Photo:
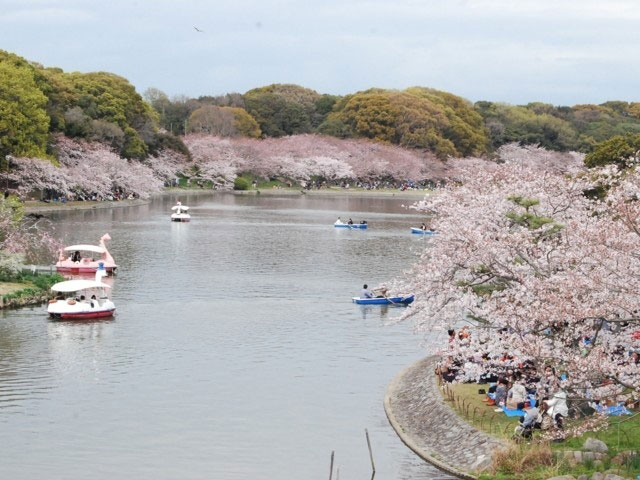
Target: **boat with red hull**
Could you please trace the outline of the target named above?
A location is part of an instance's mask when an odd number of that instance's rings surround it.
[[[107,232],[101,238],[98,246],[84,244],[72,245],[65,248],[60,252],[59,258],[56,264],[56,271],[60,273],[81,274],[92,274],[96,272],[102,262],[105,271],[109,274],[114,274],[117,268],[116,264],[106,247],[105,241],[112,239]],[[99,258],[95,258],[95,254],[99,254]]]
[[[57,293],[57,297],[49,302],[47,311],[53,319],[80,320],[112,317],[115,312],[115,305],[107,296],[106,291],[110,286],[101,282],[99,275],[96,275],[96,280],[72,280],[60,282],[52,286],[51,290]]]

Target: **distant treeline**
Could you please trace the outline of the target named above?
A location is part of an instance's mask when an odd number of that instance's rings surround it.
[[[202,133],[225,137],[261,138],[316,133],[343,138],[365,138],[383,143],[432,152],[441,158],[484,155],[512,142],[542,146],[550,150],[591,152],[598,143],[618,135],[640,134],[640,102],[611,101],[598,105],[555,106],[537,102],[519,106],[483,101],[472,103],[451,93],[420,87],[397,90],[371,89],[344,96],[323,94],[297,85],[275,84],[240,93],[192,98],[181,96],[171,98],[157,88],[148,89],[142,97],[126,79],[110,73],[67,73],[57,68],[47,68],[0,50],[0,155],[56,158],[54,134],[102,142],[127,159],[142,159],[168,148],[189,155],[181,137],[188,133]]]

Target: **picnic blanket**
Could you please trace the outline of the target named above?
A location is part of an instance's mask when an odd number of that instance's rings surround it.
[[[620,405],[618,406],[613,406],[605,408],[600,407],[602,408],[597,409],[600,413],[604,413],[608,415],[612,416],[631,415],[632,414],[624,405]]]
[[[508,418],[509,417],[523,417],[527,414],[522,410],[512,409],[508,409],[505,407],[501,407],[501,408]]]
[[[505,407],[500,407],[503,411],[507,417],[522,417],[526,415],[526,413],[524,410],[512,409],[508,409]],[[529,394],[528,401],[532,407],[536,407],[536,400],[534,395],[530,395]]]

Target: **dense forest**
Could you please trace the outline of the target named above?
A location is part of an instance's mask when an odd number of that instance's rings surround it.
[[[256,88],[246,92],[194,98],[183,96],[170,97],[159,89],[150,88],[141,95],[126,79],[111,73],[67,73],[58,68],[48,68],[0,49],[0,161],[5,162],[6,156],[49,159],[55,164],[59,155],[55,142],[62,137],[101,143],[124,159],[145,160],[167,150],[177,152],[189,159],[191,154],[183,139],[190,134],[261,139],[306,134],[314,134],[345,139],[363,139],[431,154],[441,159],[470,156],[490,156],[502,146],[514,142],[562,152],[575,151],[591,154],[591,162],[596,165],[607,161],[607,152],[619,153],[634,149],[640,138],[640,102],[611,101],[598,105],[555,106],[542,103],[532,103],[517,106],[485,101],[473,103],[453,94],[425,87],[414,87],[403,90],[371,89],[343,96],[325,94],[297,85],[277,84]],[[604,151],[599,143],[609,141]]]
[[[473,104],[453,94],[423,87],[414,87],[402,91],[394,90],[372,89],[341,97],[319,93],[296,85],[272,85],[248,91],[244,94],[234,93],[212,97],[187,98],[183,96],[170,98],[158,89],[148,89],[144,96],[158,113],[160,125],[167,131],[177,134],[204,132],[222,136],[276,137],[306,133],[318,133],[344,138],[366,138],[385,143],[428,150],[441,157],[475,155],[494,151],[504,144],[516,142],[526,145],[539,145],[551,150],[590,152],[597,143],[617,135],[640,134],[640,102],[611,101],[598,105],[555,106],[538,102],[517,106],[503,103],[480,101]]]

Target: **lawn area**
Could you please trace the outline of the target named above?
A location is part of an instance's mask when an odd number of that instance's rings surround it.
[[[508,417],[502,413],[497,413],[493,411],[498,407],[488,405],[483,401],[486,397],[486,394],[478,394],[479,389],[483,389],[488,392],[489,384],[470,384],[458,383],[456,384],[445,384],[449,392],[453,394],[454,401],[450,403],[460,415],[477,428],[485,432],[501,438],[510,439],[518,422],[518,417]]]
[[[21,306],[25,304],[33,303],[37,303],[41,300],[42,296],[47,294],[51,286],[56,283],[65,279],[59,274],[38,274],[22,273],[10,278],[6,278],[10,281],[0,281],[0,298],[2,299],[1,306],[6,307]]]
[[[483,479],[525,479],[530,480],[545,479],[555,475],[570,474],[575,476],[605,469],[611,467],[611,458],[620,452],[632,450],[640,452],[640,412],[635,411],[633,416],[609,417],[609,427],[605,430],[597,432],[589,432],[580,437],[571,438],[559,443],[541,443],[533,445],[526,443],[514,446],[507,456],[505,471],[499,471],[489,476],[482,476]],[[518,417],[507,417],[501,413],[494,412],[495,406],[489,406],[483,401],[487,395],[478,393],[479,389],[488,390],[488,384],[445,384],[443,395],[458,414],[478,429],[509,441],[518,421]],[[564,450],[581,450],[588,436],[607,443],[610,457],[603,462],[604,466],[599,467],[590,462],[576,466],[569,465],[552,453]],[[640,457],[636,457],[625,466],[623,476],[640,476]],[[551,454],[547,453],[548,462],[544,466],[542,459],[546,448]],[[538,459],[528,460],[527,456],[539,455]],[[571,421],[567,421],[567,426],[571,426]]]
[[[0,282],[0,296],[2,296],[14,293],[27,287],[34,286],[28,284],[12,282]]]

